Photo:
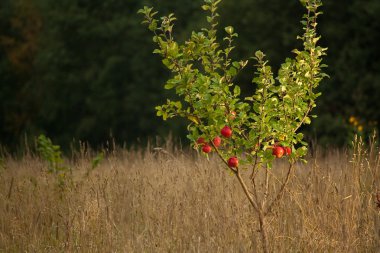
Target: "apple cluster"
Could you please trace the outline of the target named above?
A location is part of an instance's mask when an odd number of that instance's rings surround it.
[[[202,147],[202,151],[207,154],[208,152],[209,154],[212,150],[212,146],[211,143],[207,142],[206,142],[205,138],[201,137],[199,137],[196,143]],[[218,136],[216,136],[212,141],[212,142],[215,147],[219,147],[220,146],[222,141],[220,137]]]
[[[199,137],[196,142],[196,143],[202,147],[202,151],[206,154],[212,152],[212,145],[216,148],[220,147],[222,143],[222,139],[218,136],[217,136],[213,138],[212,143],[206,141],[204,137]],[[292,151],[291,147],[284,147],[282,146],[277,143],[273,146],[272,151],[272,153],[276,158],[280,158],[284,156],[284,155],[287,156],[291,155]],[[233,132],[231,128],[228,126],[224,126],[221,130],[220,132],[223,137],[227,138],[231,138]],[[229,158],[227,162],[229,167],[235,168],[238,166],[239,162],[238,158],[235,156]]]
[[[196,142],[196,143],[202,147],[202,151],[206,154],[210,153],[212,150],[212,145],[216,148],[220,147],[222,143],[222,139],[218,136],[215,136],[211,142],[212,143],[205,141],[207,140],[203,137],[199,137]],[[231,128],[229,126],[225,126],[220,130],[221,135],[225,138],[231,138],[233,132]],[[234,168],[238,166],[239,162],[238,158],[235,155],[234,157],[230,157],[227,162],[229,167],[233,167]]]
[[[285,155],[291,155],[292,151],[293,150],[289,147],[284,147],[280,145],[276,144],[273,146],[272,153],[276,158],[280,158]]]
[[[212,143],[206,141],[204,137],[199,137],[196,143],[202,147],[202,151],[207,154],[208,152],[209,154],[212,150],[212,145],[217,148],[221,146],[222,142],[222,139],[218,136],[217,136],[213,138]],[[232,129],[230,128],[231,127],[225,126],[221,129],[221,135],[226,138],[230,138],[232,135]]]

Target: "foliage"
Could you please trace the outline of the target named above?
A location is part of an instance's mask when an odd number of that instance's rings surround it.
[[[209,13],[207,20],[209,27],[192,33],[190,38],[181,45],[174,39],[173,30],[175,18],[173,14],[163,17],[159,20],[154,17],[158,13],[147,7],[138,11],[145,16],[145,22],[154,34],[153,40],[159,47],[153,52],[163,57],[163,64],[175,75],[165,83],[165,89],[173,89],[184,101],[172,101],[168,99],[166,104],[156,107],[158,116],[162,116],[164,120],[177,116],[188,118],[191,122],[188,126],[189,133],[188,138],[194,142],[201,136],[206,137],[207,141],[211,141],[217,135],[224,125],[228,125],[234,133],[231,139],[225,139],[224,148],[220,149],[213,146],[225,162],[231,156],[239,156],[244,164],[250,164],[258,159],[261,163],[270,167],[273,160],[271,147],[276,144],[293,147],[298,147],[290,157],[292,161],[306,154],[306,144],[301,133],[295,133],[304,124],[310,124],[309,112],[315,107],[315,99],[321,94],[315,91],[325,74],[321,72],[321,58],[325,53],[326,49],[316,45],[319,39],[316,33],[316,18],[320,13],[316,9],[322,4],[318,1],[304,1],[307,12],[302,22],[304,29],[304,34],[298,38],[303,42],[303,49],[294,49],[294,58],[287,58],[280,68],[276,79],[262,51],[257,51],[252,58],[256,63],[256,74],[252,81],[256,88],[255,93],[251,96],[241,97],[240,87],[233,82],[241,70],[247,66],[249,61],[244,59],[236,61],[229,56],[234,48],[233,41],[238,36],[231,25],[225,28],[226,35],[223,39],[224,45],[220,44],[217,39],[217,12],[219,1],[206,1],[202,8]],[[232,112],[236,113],[236,117],[231,117]]]
[[[18,1],[10,1],[6,0],[1,2],[0,13],[0,97],[1,102],[0,107],[0,137],[3,144],[11,144],[16,142],[14,136],[22,136],[25,129],[32,120],[34,114],[35,106],[34,87],[31,87],[29,81],[32,77],[33,67],[33,62],[37,54],[39,36],[41,29],[41,18],[37,10],[31,1],[22,0]]]
[[[16,42],[19,46],[10,48],[0,41],[0,81],[1,115],[0,119],[1,127],[1,143],[15,147],[25,133],[32,138],[42,132],[49,133],[66,151],[72,139],[89,141],[93,145],[101,145],[112,136],[121,143],[125,142],[130,144],[140,137],[142,141],[148,137],[160,134],[165,135],[169,132],[163,128],[159,122],[152,124],[155,112],[153,106],[161,101],[160,88],[155,84],[166,77],[162,68],[155,68],[155,59],[148,57],[149,51],[138,50],[142,48],[152,48],[150,41],[144,34],[146,30],[139,25],[136,12],[140,1],[117,1],[113,0],[84,2],[79,0],[69,1],[36,0],[28,1],[20,1],[20,5],[31,5],[33,13],[42,23],[33,41],[37,41],[37,49],[32,53],[28,53],[30,61],[23,61],[27,66],[26,73],[20,73],[10,57],[13,51],[20,55],[28,40],[21,34],[30,34],[35,28],[28,18],[31,14],[21,11],[19,6],[13,1],[5,0],[0,9],[1,29],[0,36]],[[188,0],[187,8],[182,8],[183,15],[190,15],[194,4]],[[19,28],[12,26],[12,20],[26,20],[25,25]],[[181,125],[177,122],[172,129],[177,132]],[[168,4],[168,6],[179,6],[183,4]]]
[[[103,152],[99,152],[91,161],[91,167],[88,168],[86,173],[86,177],[88,177],[93,170],[99,166],[104,159],[105,155],[104,150]]]
[[[378,46],[379,37],[377,31],[380,24],[380,18],[377,14],[380,9],[380,2],[375,0],[365,1],[353,0],[348,4],[345,0],[325,1],[323,8],[325,14],[321,18],[319,24],[319,32],[324,35],[321,39],[321,43],[329,48],[330,54],[325,57],[325,62],[329,67],[328,73],[332,78],[323,81],[322,85],[317,89],[325,94],[317,102],[318,106],[314,111],[319,116],[312,125],[300,128],[309,141],[315,141],[320,145],[343,146],[351,143],[353,137],[351,129],[346,125],[350,115],[356,115],[367,122],[380,121],[380,112],[376,109],[380,106],[378,102],[380,82],[378,67],[380,62]],[[240,46],[236,50],[236,55],[243,58],[250,53],[253,48],[259,48],[265,51],[275,70],[284,57],[289,57],[288,53],[295,43],[293,37],[300,32],[297,25],[297,19],[301,10],[296,1],[272,1],[270,5],[265,1],[258,1],[242,0],[238,2],[226,1],[222,4],[221,14],[225,17],[220,23],[225,26],[233,24],[241,32],[237,42]],[[249,70],[243,73],[239,81],[243,82],[249,80],[251,74]],[[242,92],[247,91],[242,86]],[[377,122],[373,127],[378,128]]]
[[[46,132],[65,150],[73,139],[89,141],[93,145],[103,144],[112,135],[118,142],[130,144],[139,139],[142,143],[147,137],[168,135],[170,129],[174,135],[185,136],[185,124],[180,120],[164,123],[154,117],[154,105],[161,103],[168,97],[173,100],[173,90],[162,91],[159,86],[168,78],[168,71],[162,68],[157,57],[149,57],[149,52],[153,48],[147,35],[139,23],[139,18],[136,12],[146,1],[106,0],[102,1],[2,0],[0,6],[0,141],[14,151],[25,135],[35,137],[41,132]],[[349,143],[352,130],[347,125],[350,116],[355,115],[365,122],[380,122],[379,99],[379,64],[378,49],[380,18],[379,14],[380,2],[376,0],[360,1],[335,0],[324,3],[325,15],[320,19],[319,32],[325,36],[320,40],[322,44],[328,46],[330,54],[325,58],[332,78],[324,81],[318,90],[326,94],[319,99],[315,113],[321,116],[310,126],[300,128],[308,139],[317,139],[319,144],[343,145]],[[219,11],[224,18],[220,21],[221,27],[233,26],[240,36],[233,41],[240,46],[230,53],[234,59],[249,59],[253,50],[262,50],[270,60],[273,73],[277,73],[283,59],[292,56],[290,52],[296,43],[295,36],[300,33],[298,18],[304,9],[295,1],[271,0],[270,4],[259,0],[241,0],[221,2]],[[205,23],[197,10],[201,0],[182,0],[178,1],[159,1],[159,10],[164,13],[175,8],[178,19],[175,35],[177,42],[183,42],[188,36],[192,27],[202,27]],[[241,86],[241,96],[250,96],[255,90],[255,85],[246,85],[252,78],[254,68],[244,68],[234,81]],[[373,127],[378,128],[377,123]]]
[[[320,64],[327,49],[316,45],[320,38],[316,31],[317,24],[316,19],[322,13],[317,10],[322,4],[320,0],[300,0],[308,12],[303,17],[302,23],[304,32],[299,38],[304,47],[291,51],[296,55],[286,59],[279,69],[276,78],[263,52],[257,50],[252,58],[255,62],[256,71],[252,82],[255,86],[254,95],[242,96],[240,87],[235,82],[236,77],[248,65],[249,60],[233,60],[231,53],[235,47],[233,40],[239,36],[231,25],[226,27],[222,45],[217,39],[218,17],[217,9],[221,0],[204,0],[203,10],[208,12],[207,19],[208,27],[192,33],[189,39],[180,44],[175,38],[173,32],[176,17],[172,13],[159,19],[155,17],[157,12],[146,6],[138,12],[144,15],[144,22],[154,34],[153,40],[159,47],[152,52],[163,57],[162,63],[174,74],[165,84],[165,89],[173,89],[182,100],[174,101],[168,99],[166,104],[156,107],[158,115],[165,119],[176,117],[187,118],[190,122],[187,128],[189,132],[188,138],[194,143],[195,149],[202,145],[202,151],[207,155],[211,150],[211,146],[224,163],[229,171],[236,176],[259,221],[262,246],[264,252],[270,252],[266,220],[267,216],[279,201],[289,180],[294,163],[307,153],[307,143],[303,141],[303,134],[297,132],[302,125],[311,123],[310,111],[316,106],[315,102],[320,93],[315,91],[322,79],[327,76],[321,69],[327,65]],[[269,181],[271,177],[268,172],[275,158],[281,158],[285,152],[288,157],[289,165],[285,180],[276,184],[280,186],[277,193],[269,194]],[[256,186],[257,172],[265,168],[266,184],[261,188]],[[250,169],[251,173],[251,188],[249,189],[241,173],[240,168]],[[221,143],[219,133],[225,137]]]
[[[100,154],[99,152],[95,158],[94,157],[91,164],[91,168],[92,170],[99,166],[99,165],[104,159],[104,152],[100,152]]]
[[[50,139],[44,135],[39,135],[37,142],[37,150],[42,159],[48,163],[48,172],[57,175],[58,184],[61,188],[65,186],[69,177],[71,173],[70,168],[64,165],[64,161],[62,157],[62,153],[59,145],[54,145]]]
[[[50,139],[44,135],[40,135],[37,140],[37,150],[42,159],[48,163],[48,172],[57,176],[58,184],[63,190],[69,181],[72,181],[72,168],[65,166],[63,157],[61,149],[59,145],[54,145]],[[91,166],[87,170],[85,176],[88,177],[93,170],[99,166],[104,159],[105,153],[100,151],[91,161]],[[0,167],[1,165],[1,159],[0,161]]]

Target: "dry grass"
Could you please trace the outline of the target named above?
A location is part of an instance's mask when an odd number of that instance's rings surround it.
[[[226,171],[221,163],[214,157],[209,163],[205,158],[187,152],[175,151],[169,153],[150,151],[121,151],[109,155],[87,178],[84,173],[92,165],[89,154],[74,158],[71,163],[74,173],[74,186],[61,193],[54,177],[46,172],[46,164],[33,156],[26,156],[21,160],[5,158],[5,168],[0,171],[0,252],[257,252],[261,252],[257,220],[236,179]],[[342,151],[330,152],[310,158],[307,165],[297,165],[296,171],[282,200],[268,219],[270,247],[272,252],[380,252],[380,215],[373,196],[379,187],[380,168],[378,150],[373,148],[368,155],[361,146],[357,145],[354,156]],[[280,162],[273,171],[279,177],[284,174],[284,167]]]

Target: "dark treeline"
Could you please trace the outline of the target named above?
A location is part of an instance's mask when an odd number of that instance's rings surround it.
[[[192,30],[201,28],[205,23],[205,16],[201,8],[202,0],[161,1],[121,0],[2,0],[0,4],[0,143],[12,148],[17,146],[25,135],[30,137],[44,133],[63,146],[68,146],[73,139],[89,141],[93,146],[103,143],[112,136],[119,142],[133,143],[158,135],[165,136],[170,132],[185,137],[185,122],[174,120],[166,122],[155,116],[154,107],[173,95],[163,90],[163,84],[168,75],[158,56],[152,54],[154,47],[151,35],[141,23],[142,18],[136,12],[145,5],[155,5],[162,15],[173,11],[179,19],[176,25],[176,36],[184,41]],[[321,84],[322,97],[318,100],[318,109],[314,111],[319,116],[306,131],[311,139],[317,139],[320,143],[339,145],[346,143],[355,132],[366,133],[377,127],[377,123],[380,119],[380,67],[378,43],[380,34],[380,2],[376,0],[325,0],[319,30],[322,36],[321,45],[330,48],[325,63],[329,65],[327,72],[332,77]],[[302,32],[299,24],[304,10],[298,1],[268,0],[244,0],[236,1],[224,0],[220,9],[220,28],[231,24],[239,34],[235,52],[237,58],[249,58],[258,48],[267,54],[275,70],[286,57],[292,56],[291,50],[300,44],[295,37]],[[238,80],[244,92],[252,92],[251,80],[254,70],[251,63]],[[356,116],[355,120],[349,121],[350,116]]]

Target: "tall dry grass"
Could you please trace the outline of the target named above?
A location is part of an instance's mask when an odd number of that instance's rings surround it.
[[[214,156],[208,162],[203,156],[165,147],[161,150],[132,151],[120,150],[111,154],[87,177],[86,173],[91,165],[91,156],[82,152],[69,161],[73,169],[74,184],[62,192],[57,185],[55,177],[47,173],[45,163],[33,155],[27,155],[20,160],[6,157],[0,173],[0,252],[261,252],[261,247],[257,221],[247,200],[234,176],[228,174],[222,164]],[[380,213],[374,196],[379,188],[380,162],[379,150],[372,145],[367,151],[361,142],[357,142],[353,151],[340,151],[316,152],[306,165],[298,164],[282,200],[268,219],[270,247],[272,252],[380,252]],[[279,162],[273,171],[279,181],[284,176],[285,167]]]

